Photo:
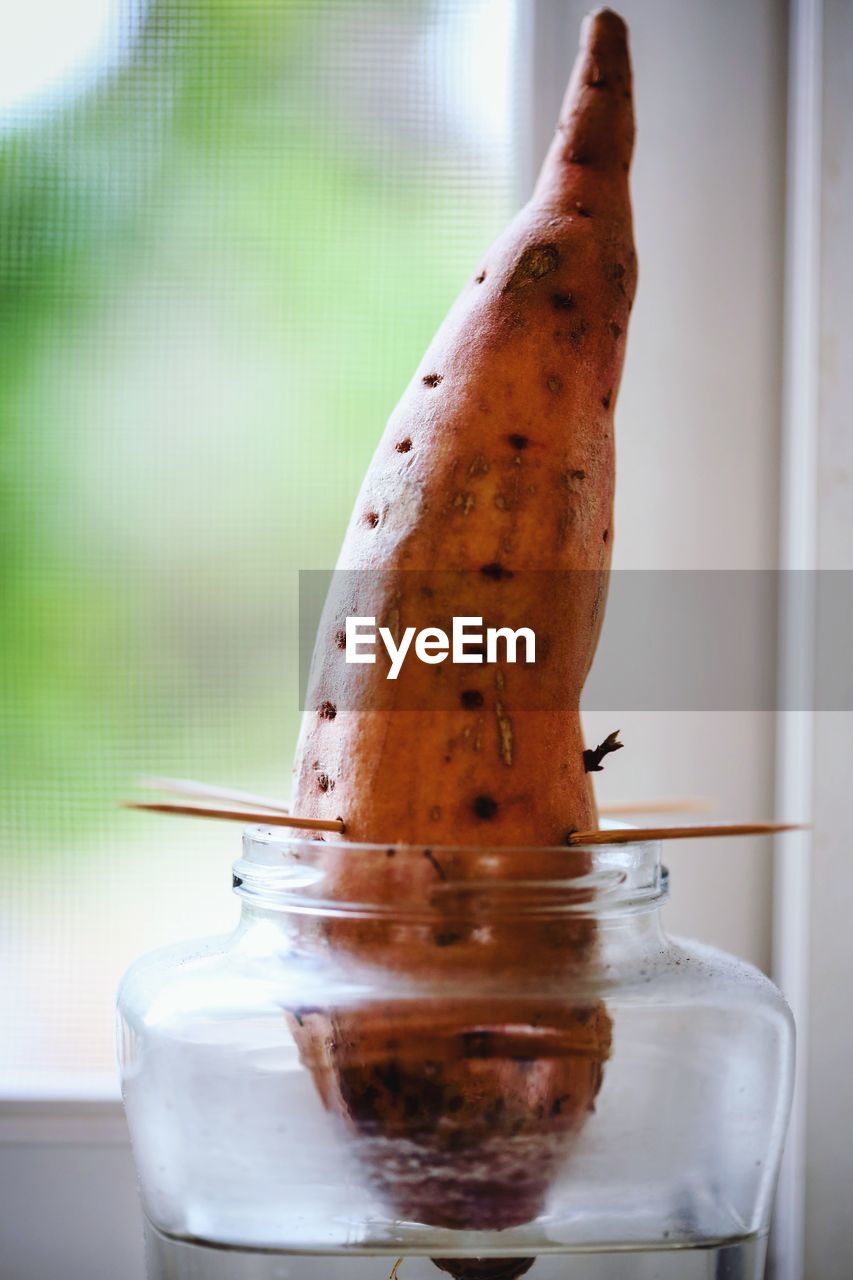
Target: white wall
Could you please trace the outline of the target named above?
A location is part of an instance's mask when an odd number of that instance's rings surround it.
[[[629,337],[627,365],[617,412],[617,500],[614,567],[618,569],[770,569],[777,564],[778,488],[784,238],[787,5],[777,0],[621,0],[616,6],[631,27],[638,133],[633,182],[640,281]],[[596,741],[619,724],[625,746],[599,777],[601,800],[707,796],[724,817],[769,817],[773,807],[774,721],[770,713],[657,713],[587,715],[587,737]],[[771,852],[767,841],[736,840],[667,846],[673,893],[669,928],[723,946],[767,968],[770,962]],[[553,126],[560,93],[556,66],[567,65],[587,3],[537,0],[547,28],[542,55],[552,87],[537,124],[539,149]]]

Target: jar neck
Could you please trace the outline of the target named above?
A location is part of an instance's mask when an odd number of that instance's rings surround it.
[[[331,926],[328,916],[305,915],[244,901],[234,943],[254,955],[302,955],[306,961],[321,954],[330,961],[335,955],[356,978],[355,960],[363,978],[365,969],[384,969],[404,978],[413,954],[430,954],[433,958],[425,978],[441,978],[446,990],[459,985],[459,977],[479,988],[485,979],[503,992],[509,983],[515,986],[521,965],[537,983],[544,972],[559,983],[567,977],[587,979],[598,987],[624,979],[626,974],[643,974],[644,965],[656,963],[671,944],[663,925],[660,904],[640,910],[594,918],[580,916],[558,926],[552,952],[533,960],[541,930],[529,920],[511,920],[489,927],[488,945],[472,952],[455,945],[470,936],[470,925],[396,924],[384,933],[384,943],[370,932],[370,925],[337,918]]]
[[[509,955],[522,953],[525,944],[540,950],[553,938],[555,950],[576,951],[588,960],[594,951],[611,957],[658,948],[665,942],[659,910],[667,898],[668,875],[661,863],[659,843],[611,844],[580,848],[444,847],[357,845],[341,841],[287,840],[269,830],[258,827],[245,833],[243,857],[234,864],[234,887],[243,904],[243,931],[262,925],[290,939],[337,939],[361,954],[393,959],[391,940],[405,937],[407,946],[416,945],[418,939],[443,951],[443,965],[473,954],[473,940],[485,938],[494,953],[501,942]],[[387,940],[384,952],[377,940]]]

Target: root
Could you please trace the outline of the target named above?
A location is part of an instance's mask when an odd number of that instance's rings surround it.
[[[516,1280],[530,1269],[536,1260],[534,1257],[496,1257],[494,1258],[432,1258],[433,1265],[450,1274],[455,1280]]]

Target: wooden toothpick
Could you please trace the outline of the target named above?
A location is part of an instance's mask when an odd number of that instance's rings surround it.
[[[573,832],[567,838],[566,843],[571,846],[587,845],[618,844],[662,840],[740,836],[759,834],[769,834],[790,830],[803,829],[803,824],[764,822],[700,825],[677,827],[635,828]]]
[[[341,819],[329,820],[288,815],[280,813],[186,805],[163,802],[157,803],[124,801],[122,807],[130,809],[158,813],[243,822],[250,825],[282,826],[299,829],[329,831],[342,834],[346,827]]]
[[[570,846],[622,844],[662,840],[726,837],[767,834],[803,828],[802,824],[766,822],[721,824],[573,831],[566,837],[566,844]],[[164,802],[144,802],[124,801],[122,807],[141,811],[307,830],[328,831],[343,835],[346,827],[342,819],[318,819],[289,814],[283,807],[274,808],[271,801],[266,812],[246,807],[227,808]],[[194,794],[232,800],[238,803],[261,803],[260,799],[250,794],[188,781],[157,778],[147,781],[159,789],[172,789],[185,794]],[[679,811],[686,808],[690,802],[678,802],[670,806],[648,807],[648,811]],[[627,805],[610,807],[610,812],[631,812]]]

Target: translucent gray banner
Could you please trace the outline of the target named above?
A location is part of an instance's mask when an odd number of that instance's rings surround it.
[[[518,709],[545,710],[577,705],[579,638],[593,631],[603,612],[606,581],[601,574],[509,570],[494,563],[476,571],[302,571],[299,585],[300,707],[333,705],[336,710],[447,710],[503,689]],[[613,571],[594,662],[583,687],[582,707],[592,710],[853,710],[853,572],[705,571]],[[375,661],[347,662],[347,618],[374,618],[375,624],[359,624],[357,654],[374,656]],[[453,659],[453,617],[482,618],[482,626],[467,622],[462,631],[470,638]],[[513,663],[506,633],[524,628],[535,633],[535,653],[519,633]],[[804,680],[781,680],[781,668],[806,671]],[[780,646],[780,634],[797,636],[800,652]],[[489,628],[500,633],[491,653],[488,642]],[[418,658],[418,635],[429,628],[419,648],[428,660]],[[446,654],[442,657],[441,630],[447,634]]]

